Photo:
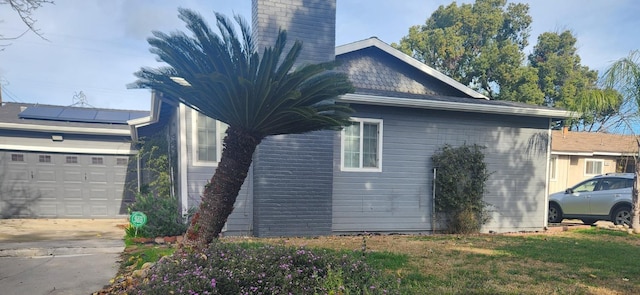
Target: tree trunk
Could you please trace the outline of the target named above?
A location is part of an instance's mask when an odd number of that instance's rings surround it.
[[[635,179],[632,194],[631,226],[635,233],[640,233],[640,207],[638,195],[638,191],[640,187],[640,176],[639,178],[640,170],[640,157],[636,157],[635,160],[636,161],[635,166]],[[640,138],[636,138],[638,146],[640,153]]]
[[[261,141],[263,137],[257,137],[231,126],[226,130],[226,136],[223,142],[224,147],[219,164],[210,182],[206,185],[202,196],[202,200],[198,211],[192,219],[186,237],[188,243],[193,243],[197,246],[206,246],[218,237],[231,213],[238,194],[247,176],[248,170],[252,162],[252,156],[257,146]]]

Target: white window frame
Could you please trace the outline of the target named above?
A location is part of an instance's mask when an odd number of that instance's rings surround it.
[[[383,120],[381,119],[361,118],[353,117],[349,120],[355,123],[359,123],[361,127],[360,130],[360,151],[359,166],[361,167],[355,168],[349,167],[345,167],[344,159],[345,139],[345,128],[341,132],[341,138],[340,161],[341,171],[364,172],[381,172],[382,170],[383,156],[382,158],[383,152],[382,148],[383,146]],[[363,143],[362,145],[364,128],[362,128],[364,123],[377,124],[378,126],[378,150],[377,148],[378,156],[378,167],[363,167]]]
[[[549,174],[550,181],[557,181],[558,174],[557,176],[558,170],[558,156],[554,155],[553,154],[550,158],[550,164],[549,162],[550,170],[550,176]]]
[[[604,160],[600,159],[585,159],[584,174],[586,176],[593,176],[602,174],[604,167]],[[589,162],[599,162],[600,164],[601,169],[599,173],[588,173],[587,168]]]
[[[198,158],[198,135],[197,120],[200,113],[194,110],[191,110],[191,130],[192,128],[191,137],[191,144],[192,165],[194,166],[217,167],[221,157],[222,151],[222,141],[223,141],[225,132],[221,132],[223,128],[226,132],[227,125],[217,120],[216,121],[216,161],[203,161]]]

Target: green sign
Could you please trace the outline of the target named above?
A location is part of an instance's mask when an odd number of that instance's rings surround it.
[[[141,227],[147,223],[147,217],[143,212],[135,211],[133,213],[132,211],[130,218],[130,222],[133,226],[137,228]]]

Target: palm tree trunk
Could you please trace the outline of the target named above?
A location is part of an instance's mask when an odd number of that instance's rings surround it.
[[[224,147],[219,164],[210,182],[205,186],[199,210],[192,219],[186,235],[187,242],[194,243],[198,246],[205,246],[212,242],[220,233],[233,209],[234,204],[242,185],[247,177],[248,170],[252,162],[252,156],[257,146],[261,141],[263,137],[257,137],[245,131],[230,126],[226,132],[226,136],[223,142]]]

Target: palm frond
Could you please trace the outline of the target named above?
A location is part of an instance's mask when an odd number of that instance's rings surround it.
[[[346,75],[329,70],[335,66],[333,62],[298,66],[294,68],[302,49],[302,43],[296,40],[287,51],[287,31],[281,30],[272,46],[264,48],[261,54],[257,53],[248,23],[237,15],[234,20],[239,26],[239,36],[232,21],[222,14],[215,13],[217,32],[212,31],[199,13],[180,8],[179,16],[193,36],[180,32],[165,33],[155,32],[148,42],[157,58],[169,66],[156,69],[143,68],[135,74],[139,78],[132,86],[139,88],[152,88],[165,94],[168,99],[182,103],[208,116],[260,137],[279,134],[298,133],[324,129],[338,129],[348,123],[348,118],[353,111],[345,104],[336,103],[333,98],[354,90]]]

